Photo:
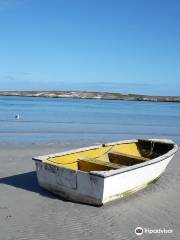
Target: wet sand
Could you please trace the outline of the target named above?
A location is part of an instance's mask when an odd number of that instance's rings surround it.
[[[61,239],[73,240],[100,239],[108,240],[117,239],[180,239],[180,178],[180,152],[178,152],[168,167],[166,171],[156,183],[141,191],[127,198],[116,201],[102,207],[96,207],[64,201],[40,188],[37,183],[34,165],[31,159],[34,156],[57,152],[62,150],[74,148],[82,146],[82,143],[71,144],[66,143],[57,145],[37,145],[35,144],[22,146],[2,143],[0,145],[0,240],[12,240],[16,239],[20,240],[24,239],[33,240],[37,239],[42,240],[46,239],[50,240]],[[135,235],[134,230],[138,225],[143,228],[158,229],[173,229],[173,233],[165,234],[144,234],[140,237]]]

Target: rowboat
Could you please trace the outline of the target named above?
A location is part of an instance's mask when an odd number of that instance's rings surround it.
[[[34,157],[38,182],[41,187],[65,199],[72,201],[95,205],[102,205],[113,200],[124,197],[141,189],[156,181],[164,171],[178,149],[178,147],[172,140],[150,139],[139,139],[137,140],[129,140],[110,143],[93,146],[49,155]]]

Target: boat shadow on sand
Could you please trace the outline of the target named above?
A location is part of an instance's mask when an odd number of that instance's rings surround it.
[[[3,184],[12,186],[16,188],[18,188],[32,192],[37,193],[38,193],[41,195],[51,198],[57,198],[56,196],[45,190],[39,186],[37,181],[36,172],[34,171],[30,171],[32,172],[23,173],[6,177],[2,178],[0,178],[0,184]],[[62,199],[63,201],[65,200],[63,199]]]
[[[51,199],[58,199],[64,202],[70,202],[78,204],[89,205],[89,204],[77,202],[72,201],[55,195],[40,187],[37,181],[36,171],[32,171],[30,172],[28,172],[10,176],[2,178],[0,178],[0,184],[3,184],[11,186],[28,191],[40,194],[42,196],[47,197]],[[95,207],[97,207],[96,205]]]

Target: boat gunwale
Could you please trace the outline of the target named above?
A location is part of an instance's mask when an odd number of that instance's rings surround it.
[[[173,148],[165,154],[156,158],[152,159],[142,163],[130,166],[124,167],[126,168],[121,168],[116,170],[100,171],[90,171],[89,174],[104,178],[110,177],[116,175],[130,171],[135,170],[139,168],[145,167],[150,165],[155,164],[164,160],[174,155],[178,150],[178,146],[174,141],[166,139],[144,139],[142,140],[146,140],[158,142],[173,144]],[[59,156],[68,155],[74,153],[82,152],[88,150],[97,149],[103,146],[102,145],[101,143],[100,145],[96,145],[88,147],[81,148],[73,150],[61,152],[62,153],[57,153],[48,155],[40,156],[32,158],[32,160],[37,161],[39,161],[48,164],[52,164],[48,162],[45,161],[49,158]],[[113,142],[105,144],[105,146],[110,146],[118,144],[130,143],[134,143],[138,142],[138,139],[133,139],[135,140],[126,140],[115,142]],[[60,168],[65,168],[64,166],[60,166]],[[76,171],[82,172],[82,171],[77,169]]]

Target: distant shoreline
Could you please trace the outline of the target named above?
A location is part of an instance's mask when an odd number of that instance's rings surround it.
[[[83,99],[92,99],[113,100],[118,100],[137,101],[141,101],[162,102],[180,102],[180,96],[150,96],[148,95],[130,94],[113,93],[107,92],[100,92],[80,91],[0,91],[0,96],[10,96],[31,97],[37,97],[58,98],[62,98]]]

